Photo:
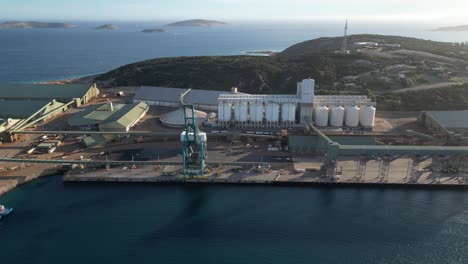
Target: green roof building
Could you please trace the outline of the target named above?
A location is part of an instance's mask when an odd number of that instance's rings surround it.
[[[95,84],[92,85],[88,84],[66,84],[62,85],[58,84],[0,84],[0,100],[4,101],[11,100],[25,100],[29,101],[38,100],[43,100],[50,101],[54,99],[63,103],[67,103],[78,98],[81,104],[85,104],[91,99],[99,94],[99,90]]]
[[[97,130],[106,132],[127,132],[146,114],[150,107],[144,102],[128,104],[118,104],[108,103],[90,106],[80,112],[73,115],[68,121],[69,126],[73,129],[86,130]]]
[[[430,111],[422,112],[417,120],[427,129],[435,133],[439,133],[448,134],[453,133],[468,136],[468,110],[461,110],[457,111]]]
[[[0,84],[0,119],[8,120],[10,119],[22,119],[18,124],[11,128],[13,130],[20,130],[33,123],[45,120],[66,111],[73,106],[79,107],[83,104],[87,103],[94,97],[98,96],[100,92],[96,85],[84,84],[69,84],[63,85],[41,84]]]

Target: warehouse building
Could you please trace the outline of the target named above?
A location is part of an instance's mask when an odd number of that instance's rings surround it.
[[[159,87],[141,86],[134,97],[133,102],[144,102],[150,105],[168,107],[180,107],[181,103],[180,99],[180,95],[189,90],[185,88],[175,88]],[[193,89],[191,92],[184,97],[184,103],[193,104],[197,110],[212,111],[218,111],[218,99],[221,94],[225,94],[226,92],[221,91]]]
[[[16,124],[10,127],[9,130],[21,130],[28,126],[51,118],[61,113],[66,111],[71,107],[77,107],[88,102],[99,94],[99,90],[95,84],[91,85],[85,84],[54,85],[44,84],[0,84],[0,119],[7,120],[15,120]]]
[[[67,103],[73,100],[77,106],[88,103],[93,98],[99,95],[100,92],[96,85],[84,84],[68,84],[64,85],[48,84],[0,84],[0,101],[16,100],[19,101],[38,101],[36,100],[50,101],[54,99],[59,102]]]
[[[458,111],[429,111],[421,112],[418,118],[419,123],[429,130],[435,133],[447,134],[459,134],[464,136],[468,136],[468,110],[462,110]]]
[[[70,128],[75,130],[92,131],[115,132],[127,132],[139,121],[144,117],[149,109],[149,106],[144,102],[128,104],[114,104],[112,102],[108,103],[90,106],[82,111],[75,114],[70,118],[68,120],[68,124]]]

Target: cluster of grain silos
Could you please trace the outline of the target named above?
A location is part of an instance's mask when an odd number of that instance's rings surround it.
[[[321,127],[331,126],[332,127],[340,127],[344,126],[351,127],[356,127],[361,126],[367,128],[373,127],[375,122],[376,108],[370,105],[361,107],[355,105],[344,108],[343,106],[337,106],[329,107],[324,105],[320,105],[315,108],[314,114],[314,118],[316,126]]]
[[[242,127],[289,127],[296,123],[296,117],[297,103],[290,102],[282,103],[271,101],[263,101],[259,100],[251,101],[235,100],[237,101],[221,101],[218,106],[218,123],[225,127],[229,126]]]

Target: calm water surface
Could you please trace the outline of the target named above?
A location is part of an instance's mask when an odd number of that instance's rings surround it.
[[[63,263],[294,263],[468,263],[468,193],[452,191],[391,190],[311,188],[253,186],[192,186],[63,184],[59,176],[39,180],[8,193],[0,201],[16,208],[14,214],[0,223],[0,247],[2,254],[1,263],[42,263],[46,264]]]

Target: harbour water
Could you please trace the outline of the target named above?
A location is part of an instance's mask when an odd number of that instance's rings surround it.
[[[140,33],[141,29],[159,27],[166,22],[144,22],[136,23],[110,22],[119,26],[121,30],[111,31],[99,31],[93,29],[104,22],[77,23],[81,28],[71,29],[34,29],[0,30],[0,82],[29,82],[46,81],[90,75],[105,72],[129,63],[159,57],[217,55],[240,55],[248,51],[268,50],[281,51],[296,43],[320,37],[343,36],[344,23],[318,22],[233,22],[226,26],[205,28],[169,27],[167,33]],[[430,30],[441,25],[416,24],[412,25],[402,24],[357,23],[350,22],[349,34],[357,34],[366,33],[375,34],[398,35],[442,41],[457,42],[468,41],[468,32],[435,32]]]
[[[15,189],[1,198],[2,203],[15,207],[15,213],[0,223],[0,245],[3,263],[107,263],[341,263],[466,263],[468,259],[468,193],[458,191],[377,189],[276,187],[262,186],[198,186],[115,184],[63,184],[59,176],[41,179]]]

